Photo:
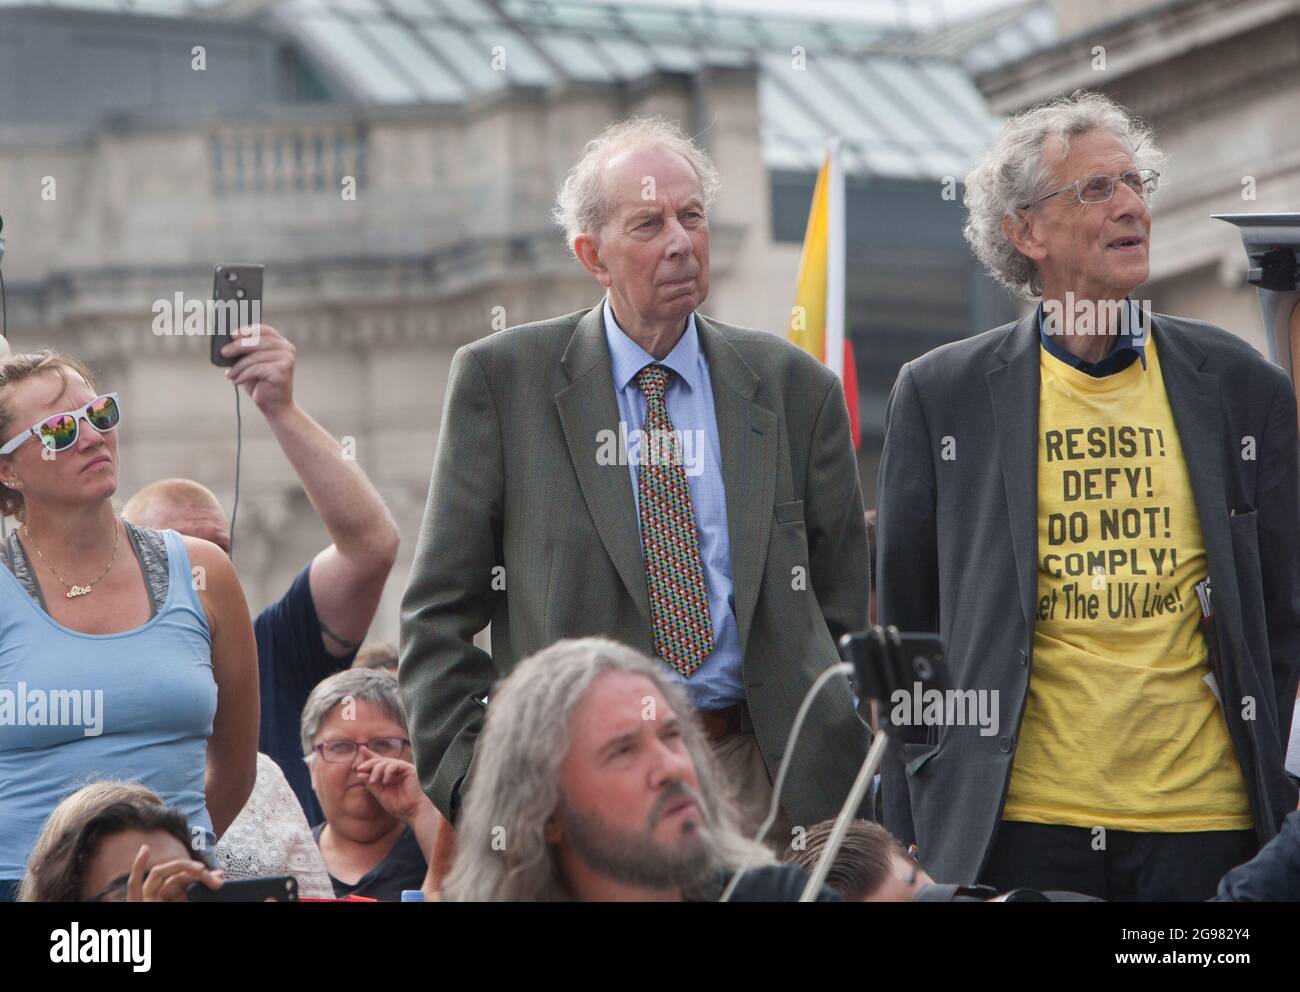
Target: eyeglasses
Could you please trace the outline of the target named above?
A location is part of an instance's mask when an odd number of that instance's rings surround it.
[[[84,902],[116,902],[127,901],[129,879],[125,874],[115,879],[104,889],[98,893],[86,898]]]
[[[1073,189],[1079,202],[1086,203],[1095,203],[1108,201],[1113,196],[1117,182],[1121,182],[1139,196],[1145,198],[1154,193],[1158,187],[1159,173],[1151,169],[1127,171],[1116,177],[1101,175],[1085,177],[1043,196],[1020,209],[1027,209],[1048,198]]]
[[[78,441],[80,420],[84,419],[101,434],[117,429],[120,423],[121,415],[118,393],[109,393],[96,397],[80,409],[57,414],[35,424],[0,447],[0,455],[10,455],[32,436],[37,437],[49,451],[56,452],[71,448]]]
[[[350,763],[354,758],[359,747],[365,746],[377,756],[387,758],[400,756],[409,745],[409,740],[397,737],[382,737],[367,741],[358,741],[342,740],[330,741],[315,745],[313,750],[318,753],[324,761],[331,763]]]

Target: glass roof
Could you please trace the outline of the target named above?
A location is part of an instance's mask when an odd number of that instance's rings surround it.
[[[384,5],[397,14],[417,24],[432,21],[436,22],[444,19],[445,12],[430,0],[384,0]]]
[[[210,15],[230,0],[0,0],[0,7],[62,8],[156,15]]]
[[[750,66],[757,72],[763,154],[771,169],[817,169],[828,137],[842,136],[851,170],[889,176],[932,178],[962,173],[997,125],[970,75],[1052,43],[1050,0],[1031,0],[935,31],[912,32],[873,23],[723,11],[709,7],[675,8],[605,0],[274,0],[261,9],[277,31],[296,41],[309,59],[334,76],[349,95],[363,104],[457,104],[513,86],[552,88],[570,83],[616,85],[659,72],[683,74],[709,67]],[[45,5],[156,14],[250,17],[255,5],[233,0],[46,0]],[[805,68],[794,69],[792,48],[804,49]]]
[[[466,23],[491,23],[500,19],[489,5],[481,0],[427,0],[430,4]]]
[[[846,166],[853,171],[889,176],[931,178],[962,173],[997,125],[963,67],[953,59],[899,52],[916,43],[906,33],[869,24],[725,13],[706,8],[667,8],[578,0],[284,0],[275,7],[275,16],[290,34],[302,34],[309,51],[329,66],[342,65],[352,92],[365,103],[458,102],[511,85],[550,87],[570,82],[615,85],[657,72],[692,73],[703,67],[750,66],[758,71],[763,155],[771,168],[817,169],[829,136],[844,137]],[[492,51],[498,45],[505,56],[505,72],[491,68]],[[794,69],[792,48],[803,48],[804,68]],[[319,22],[325,18],[335,23],[328,31]]]

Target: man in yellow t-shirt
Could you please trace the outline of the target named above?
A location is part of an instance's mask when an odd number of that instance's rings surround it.
[[[1034,669],[1003,814],[1006,821],[1152,833],[1253,830],[1253,814],[1220,704],[1219,678],[1210,661],[1202,601],[1209,579],[1203,538],[1182,448],[1161,375],[1158,340],[1142,331],[1122,334],[1110,354],[1087,370],[1044,332],[1040,357],[1038,492],[1038,599],[1033,643]]]
[[[1156,851],[1227,851],[1215,875],[1249,859],[1257,847],[1250,801],[1222,708],[1220,682],[1210,650],[1212,598],[1207,558],[1188,469],[1161,373],[1158,338],[1150,333],[1149,316],[1130,306],[1111,352],[1093,364],[1072,354],[1050,334],[1040,305],[1037,592],[1032,652],[1034,664],[1003,810],[1002,836],[984,872],[990,885],[1009,886],[1042,863],[1079,862],[1073,889],[1114,898],[1125,890],[1107,877],[1105,853],[1135,853],[1150,866]]]
[[[1274,836],[1297,794],[1282,765],[1300,655],[1300,466],[1294,391],[1287,375],[1229,332],[1200,322],[1143,312],[1130,296],[1148,277],[1151,219],[1146,201],[1158,185],[1161,157],[1147,128],[1103,95],[1083,94],[1014,116],[966,181],[969,241],[989,270],[1017,294],[1042,303],[1023,320],[938,349],[904,366],[891,397],[878,491],[879,618],[904,630],[939,629],[954,689],[996,718],[972,726],[957,708],[891,732],[900,743],[882,766],[884,821],[941,882],[1072,890],[1111,900],[1198,900],[1213,897],[1219,879]]]

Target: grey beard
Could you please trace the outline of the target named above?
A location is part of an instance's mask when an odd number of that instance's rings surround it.
[[[679,888],[688,893],[707,886],[718,868],[718,860],[711,834],[702,820],[702,813],[696,813],[694,831],[699,834],[699,843],[684,845],[678,848],[667,848],[652,840],[649,827],[644,833],[634,833],[610,827],[599,817],[576,810],[564,801],[564,818],[569,841],[576,855],[594,871],[617,883],[658,890]],[[661,801],[652,813],[652,824],[662,806]],[[699,801],[693,790],[683,791],[690,796]]]

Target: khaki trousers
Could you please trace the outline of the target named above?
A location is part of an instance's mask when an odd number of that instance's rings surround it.
[[[751,731],[729,735],[711,744],[711,748],[739,814],[742,833],[751,839],[755,836],[767,816],[773,794],[772,779],[769,775],[755,736]],[[779,856],[790,844],[793,834],[793,825],[784,808],[779,806],[777,816],[765,839],[765,844]]]

